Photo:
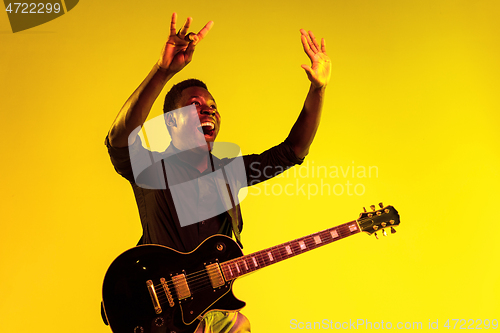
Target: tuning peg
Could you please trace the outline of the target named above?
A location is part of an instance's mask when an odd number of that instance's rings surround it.
[[[382,235],[385,236],[387,236],[387,234],[384,228],[382,231]]]
[[[367,211],[365,207],[363,207],[364,212],[366,213]]]
[[[396,231],[392,226],[391,228],[391,234],[397,233],[396,232]]]
[[[380,202],[379,205],[380,208],[383,208],[384,207],[382,202]]]
[[[375,238],[378,239],[379,239],[377,233],[374,233]]]
[[[370,207],[373,211],[377,210],[375,208],[375,205],[371,205]]]

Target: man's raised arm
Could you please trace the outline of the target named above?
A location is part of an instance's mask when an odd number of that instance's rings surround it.
[[[195,47],[206,35],[213,25],[212,21],[208,22],[197,34],[191,33],[187,34],[193,18],[188,18],[183,26],[177,34],[176,25],[177,15],[173,12],[170,28],[170,35],[162,50],[160,58],[148,75],[140,85],[129,98],[121,109],[113,123],[109,132],[109,141],[111,146],[116,148],[125,147],[131,144],[136,140],[134,135],[129,142],[129,136],[133,131],[144,123],[147,118],[153,104],[165,85],[174,75],[185,67],[192,59]]]
[[[324,39],[321,40],[321,46],[318,44],[314,35],[311,31],[307,32],[301,28],[301,39],[304,50],[311,61],[311,66],[302,65],[311,83],[311,85],[302,110],[297,120],[290,131],[288,138],[297,157],[302,159],[308,154],[310,146],[313,140],[319,125],[325,90],[331,74],[331,62],[326,53],[326,44]]]

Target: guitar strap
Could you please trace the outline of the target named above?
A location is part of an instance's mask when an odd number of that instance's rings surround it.
[[[226,187],[231,203],[231,208],[228,210],[231,220],[233,232],[237,243],[242,249],[243,247],[241,242],[241,238],[239,226],[240,222],[240,214],[239,214],[235,204],[234,199],[228,180],[224,167],[221,161],[219,159],[219,167],[222,172],[224,179]],[[210,154],[211,160],[213,155]]]

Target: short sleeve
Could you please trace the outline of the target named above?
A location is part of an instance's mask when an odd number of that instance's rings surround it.
[[[292,166],[302,164],[304,159],[298,158],[294,152],[289,142],[286,140],[278,145],[267,150],[260,154],[244,155],[244,160],[246,171],[248,186],[254,185],[266,180],[274,177],[282,173]]]

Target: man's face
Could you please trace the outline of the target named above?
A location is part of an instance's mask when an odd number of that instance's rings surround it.
[[[172,124],[172,138],[177,147],[184,142],[192,141],[195,138],[199,138],[202,134],[207,142],[214,142],[220,129],[221,118],[216,105],[215,101],[210,93],[204,88],[193,86],[183,90],[179,102],[179,108],[191,105],[196,106],[189,111],[183,112],[177,111],[171,115],[174,117],[166,121]]]

